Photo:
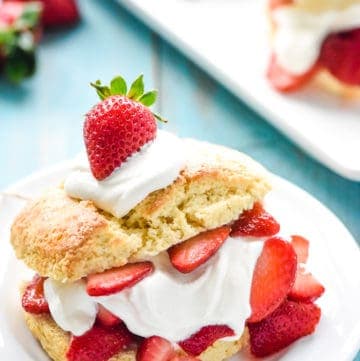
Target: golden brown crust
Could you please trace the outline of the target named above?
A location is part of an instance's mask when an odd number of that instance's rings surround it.
[[[92,273],[98,273],[110,268],[120,266],[128,262],[148,258],[165,250],[174,244],[191,237],[205,230],[215,228],[235,220],[242,211],[251,207],[255,201],[261,200],[270,188],[264,169],[245,155],[222,147],[196,142],[194,146],[197,152],[206,152],[206,163],[190,163],[173,184],[166,188],[152,193],[120,220],[98,209],[90,201],[81,201],[69,198],[61,188],[52,189],[42,197],[30,203],[15,220],[12,227],[11,240],[17,256],[33,269],[41,275],[65,282],[79,279]]]
[[[53,320],[50,315],[36,315],[25,313],[25,320],[28,327],[32,333],[53,361],[66,361],[66,355],[70,342],[70,334],[60,329]],[[239,340],[233,341],[224,341],[220,340],[216,342],[201,354],[198,358],[202,361],[220,361],[225,360],[238,352],[241,348],[247,344],[248,340],[247,332],[244,332],[244,334]],[[109,361],[136,361],[136,350],[130,350],[126,351],[123,351],[110,359]],[[186,354],[180,350],[179,353]]]

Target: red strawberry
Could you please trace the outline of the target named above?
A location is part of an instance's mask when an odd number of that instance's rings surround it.
[[[320,62],[325,68],[329,70],[331,74],[344,83],[352,85],[360,85],[360,29],[357,29],[340,33],[330,34],[326,39],[323,44],[320,57]]]
[[[228,237],[230,232],[230,227],[224,226],[219,228],[204,232],[170,248],[168,252],[172,265],[179,271],[183,273],[189,273],[204,263],[215,254]]]
[[[270,0],[269,2],[269,6],[270,10],[274,10],[279,7],[286,6],[284,5],[289,5],[293,4],[294,1],[292,0]]]
[[[246,236],[265,237],[272,236],[278,233],[280,229],[280,225],[270,214],[265,211],[260,203],[255,203],[252,209],[244,211],[239,217],[238,220],[233,223],[231,235],[234,236]]]
[[[184,341],[179,342],[180,347],[189,354],[195,356],[199,355],[209,347],[217,340],[225,337],[234,336],[234,331],[226,325],[213,325],[211,326],[206,326],[204,327]]]
[[[115,326],[121,323],[122,321],[116,316],[109,311],[101,305],[98,305],[98,309],[97,318],[102,325],[112,327],[110,326]]]
[[[140,346],[137,353],[136,360],[139,361],[170,361],[175,355],[175,351],[173,346],[170,342],[165,339],[161,337],[156,336],[152,336],[152,337],[145,339]]]
[[[284,300],[290,291],[294,283],[297,266],[297,259],[296,254],[291,244],[279,238],[271,238],[265,242],[262,252],[259,257],[256,264],[253,276],[250,298],[250,302],[252,313],[247,322],[257,322],[263,319],[276,309]]]
[[[44,6],[43,14],[42,19],[43,24],[47,27],[56,26],[64,26],[71,25],[75,23],[79,20],[79,13],[76,2],[75,0],[41,0]]]
[[[44,296],[44,284],[45,278],[38,276],[40,275],[35,275],[30,283],[28,284],[22,297],[22,306],[26,312],[36,314],[49,313],[49,307],[47,302]]]
[[[134,342],[134,338],[123,323],[115,327],[106,327],[99,324],[95,324],[92,329],[87,332],[83,335],[78,337],[73,336],[68,350],[66,356],[68,361],[107,361],[112,357],[129,346]]]
[[[199,359],[192,356],[189,356],[180,355],[176,356],[169,361],[200,361]]]
[[[155,118],[161,119],[160,117],[152,113],[147,106],[151,105],[155,102],[157,93],[153,91],[144,94],[144,88],[142,74],[132,85],[128,93],[126,95],[127,87],[125,81],[120,77],[114,78],[111,83],[111,88],[103,86],[99,81],[91,85],[96,88],[98,94],[102,100],[99,104],[95,105],[86,116],[83,133],[89,161],[92,172],[96,179],[101,180],[107,177],[129,157],[134,153],[138,151],[141,147],[155,138],[157,129]]]
[[[291,243],[297,255],[297,259],[298,263],[306,263],[308,258],[308,255],[309,241],[302,236],[294,235],[292,236],[291,237]]]
[[[22,2],[16,1],[7,1],[9,2],[0,3],[0,29],[2,24],[8,26],[12,25],[19,17],[23,14],[25,6]]]
[[[298,268],[294,285],[288,296],[293,300],[305,302],[313,302],[324,293],[325,289],[316,279],[311,273],[307,273],[303,267]]]
[[[289,294],[289,298],[298,301],[307,302],[311,302],[315,300],[322,295],[325,290],[323,286],[313,277],[311,273],[306,272],[305,268],[300,264],[306,263],[308,256],[309,241],[304,238],[300,236],[292,236],[291,244],[292,244],[297,255],[298,263],[295,281],[294,285],[292,289]]]
[[[311,303],[306,304],[290,301],[286,301],[265,319],[256,323],[248,324],[250,339],[251,352],[258,357],[264,357],[272,354],[284,348],[293,342],[302,337],[313,333],[320,319],[321,311],[317,306]]]
[[[154,269],[152,262],[139,262],[137,263],[130,263],[120,267],[111,269],[102,273],[89,275],[87,278],[87,293],[91,296],[100,296],[112,294],[120,291],[126,288],[131,287],[152,273]]]
[[[275,55],[272,55],[268,68],[267,73],[267,77],[272,86],[277,90],[281,92],[290,92],[295,91],[299,89],[305,85],[315,74],[318,70],[318,66],[316,65],[312,67],[309,71],[303,74],[299,75],[292,74],[283,68],[281,66],[277,61]]]

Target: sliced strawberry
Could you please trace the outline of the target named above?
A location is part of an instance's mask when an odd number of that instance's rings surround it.
[[[118,268],[114,268],[99,274],[94,274],[87,277],[87,293],[91,296],[100,296],[112,294],[120,291],[126,288],[131,287],[153,272],[154,268],[153,264],[150,262],[141,262],[137,263],[130,263]]]
[[[320,62],[325,68],[329,70],[331,74],[344,83],[351,85],[360,85],[360,29],[357,29],[340,33],[330,34],[325,40],[322,47],[320,58]]]
[[[274,10],[280,7],[293,4],[294,2],[294,0],[270,0],[269,2],[269,6],[270,10]]]
[[[172,264],[177,270],[183,273],[189,273],[204,263],[215,254],[228,237],[230,232],[230,227],[224,226],[219,228],[204,232],[179,244],[174,246],[168,250],[169,257]]]
[[[272,55],[268,68],[267,73],[267,77],[273,87],[277,90],[281,92],[290,92],[295,91],[299,89],[305,85],[315,74],[318,70],[318,66],[316,65],[312,67],[309,71],[303,74],[299,75],[292,74],[283,68],[281,66],[277,61],[275,55]]]
[[[304,238],[296,235],[291,237],[292,238],[291,242],[297,255],[298,263],[295,281],[294,285],[292,289],[289,294],[289,298],[298,301],[307,302],[311,302],[315,300],[322,295],[325,290],[323,286],[319,283],[311,273],[307,272],[302,264],[306,263],[307,259],[308,259],[309,241]]]
[[[292,289],[289,294],[289,298],[296,301],[309,302],[313,302],[318,298],[324,293],[325,289],[322,284],[319,283],[316,279],[311,273],[307,273],[303,267],[299,267],[297,271],[296,278],[294,285]]]
[[[92,329],[81,336],[73,336],[68,350],[66,356],[68,361],[107,361],[119,352],[123,350],[133,343],[135,339],[123,323],[113,327],[107,327],[100,324],[95,324]]]
[[[259,257],[256,264],[253,276],[250,298],[250,302],[252,313],[247,322],[257,322],[263,319],[276,309],[284,300],[287,296],[294,284],[297,266],[297,259],[296,254],[291,244],[279,238],[271,238],[265,242],[262,252]]]
[[[115,326],[121,323],[122,321],[118,317],[111,313],[111,312],[101,305],[98,305],[98,309],[97,318],[102,325],[112,327],[110,326]]]
[[[225,325],[213,325],[209,326],[204,327],[184,341],[179,342],[180,347],[189,354],[195,356],[199,355],[209,347],[217,340],[225,337],[234,336],[234,331],[229,327]]]
[[[320,320],[321,310],[315,304],[309,303],[299,303],[291,301],[286,301],[265,319],[256,323],[248,324],[251,352],[258,357],[264,357],[272,354],[286,347],[298,339],[314,332],[316,326]]]
[[[156,336],[152,336],[152,337],[145,339],[140,346],[137,353],[136,360],[139,361],[170,361],[175,355],[175,351],[173,345],[167,340],[161,337]]]
[[[280,225],[269,213],[265,211],[261,204],[257,202],[254,205],[252,209],[244,211],[239,217],[238,220],[233,223],[232,227],[231,236],[244,236],[267,237],[272,236],[278,233],[280,229]]]
[[[49,307],[47,302],[44,296],[44,284],[45,278],[38,276],[40,275],[35,275],[30,283],[28,284],[22,297],[22,306],[26,312],[32,313],[34,314],[49,313]]]
[[[309,241],[303,237],[298,235],[295,235],[291,236],[291,243],[297,255],[297,259],[298,263],[306,263],[308,258],[309,246]]]

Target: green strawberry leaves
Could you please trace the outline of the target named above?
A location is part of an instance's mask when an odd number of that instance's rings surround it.
[[[129,93],[126,95],[131,99],[138,100],[144,93],[144,86],[143,75],[141,74],[132,84],[130,88]]]
[[[112,95],[125,95],[127,92],[127,86],[126,81],[120,76],[118,76],[113,79],[112,80],[110,84],[110,91]]]
[[[94,83],[90,83],[91,86],[96,89],[96,91],[100,99],[103,100],[110,96],[117,95],[123,95],[131,99],[139,102],[145,106],[150,107],[156,102],[158,93],[157,90],[152,90],[145,93],[145,88],[144,84],[143,75],[141,74],[131,85],[129,91],[127,91],[127,86],[126,82],[123,77],[117,76],[110,81],[110,86],[104,86],[99,79]],[[157,114],[153,113],[154,117],[159,120],[163,122],[168,122]]]

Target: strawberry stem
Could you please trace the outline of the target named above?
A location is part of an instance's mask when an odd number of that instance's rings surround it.
[[[122,76],[117,76],[110,81],[110,86],[104,86],[99,79],[95,83],[91,82],[90,84],[96,91],[100,99],[103,100],[111,96],[116,95],[123,95],[131,99],[139,102],[147,107],[151,106],[156,102],[158,94],[157,90],[152,90],[145,93],[145,89],[144,85],[143,74],[140,74],[131,85],[129,90],[127,93],[127,85],[125,80]],[[152,113],[155,118],[164,123],[168,121],[156,113]]]

